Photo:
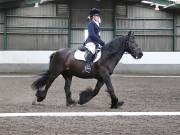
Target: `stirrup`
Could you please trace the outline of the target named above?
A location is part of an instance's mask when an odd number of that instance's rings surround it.
[[[89,67],[85,66],[84,71],[84,72],[89,73],[91,72],[91,67]]]

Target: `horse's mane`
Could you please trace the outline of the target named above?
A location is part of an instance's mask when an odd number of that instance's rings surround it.
[[[115,38],[114,39],[103,46],[101,50],[102,52],[102,62],[104,59],[105,61],[107,57],[108,58],[114,55],[114,54],[118,54],[116,53],[120,52],[121,49],[124,49],[125,46],[124,45],[126,41],[126,36],[123,36]]]

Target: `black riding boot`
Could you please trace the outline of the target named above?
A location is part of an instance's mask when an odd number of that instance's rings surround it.
[[[91,67],[93,54],[89,51],[88,52],[86,57],[85,68],[85,72],[90,73],[91,71]]]

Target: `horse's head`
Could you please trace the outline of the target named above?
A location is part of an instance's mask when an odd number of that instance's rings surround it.
[[[142,49],[139,47],[138,46],[137,42],[136,44],[134,33],[130,31],[126,37],[126,47],[125,51],[129,53],[136,59],[138,59],[142,57],[143,55]]]

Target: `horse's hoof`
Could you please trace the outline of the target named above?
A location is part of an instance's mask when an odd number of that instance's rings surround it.
[[[80,99],[77,103],[77,104],[82,105],[86,103],[87,102],[85,102],[81,100]]]
[[[71,107],[71,106],[75,106],[77,103],[77,102],[73,100],[71,101],[66,103],[66,106]]]
[[[118,102],[118,106],[122,106],[124,103],[125,102],[122,101]]]
[[[37,102],[40,102],[44,100],[46,98],[42,97],[37,97]]]
[[[112,104],[111,107],[111,109],[116,109],[124,104],[124,102],[122,101],[118,102],[116,104]]]
[[[81,105],[83,104],[80,99],[77,103]]]

